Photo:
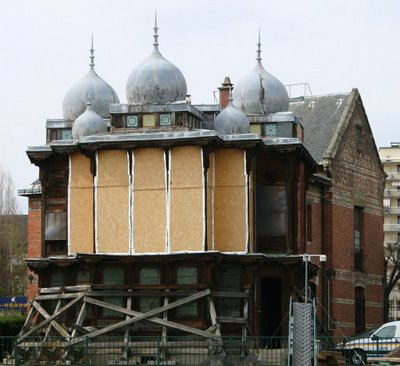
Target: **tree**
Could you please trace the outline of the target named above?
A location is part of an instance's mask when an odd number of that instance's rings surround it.
[[[400,280],[400,242],[386,242],[384,250],[385,254],[384,259],[384,297],[384,310],[385,322],[389,321],[388,320],[389,312],[389,304],[390,306],[389,298],[391,292]]]
[[[27,268],[23,260],[26,253],[26,226],[25,222],[26,218],[21,215],[21,211],[15,196],[14,182],[9,173],[0,166],[0,269],[0,296],[15,296],[25,294]]]

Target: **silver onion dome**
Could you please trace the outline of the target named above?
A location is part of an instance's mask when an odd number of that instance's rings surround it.
[[[74,121],[86,110],[86,106],[87,96],[90,95],[92,99],[92,109],[102,118],[108,119],[110,115],[109,110],[110,103],[119,103],[119,99],[114,89],[97,74],[94,69],[94,60],[93,37],[92,40],[92,46],[90,50],[90,68],[88,74],[71,86],[64,97],[63,106],[63,116],[65,120]]]
[[[126,94],[128,103],[133,104],[161,104],[185,100],[187,93],[187,85],[184,77],[181,71],[173,64],[164,58],[158,49],[157,18],[155,18],[154,37],[154,49],[150,56],[141,64],[132,71],[128,79],[126,86]]]
[[[244,111],[247,115],[254,114],[267,114],[287,111],[289,108],[289,97],[285,86],[275,77],[266,71],[263,66],[261,60],[261,51],[260,34],[259,37],[257,55],[257,64],[252,70],[237,83],[233,92],[234,105]]]
[[[104,119],[100,117],[97,113],[92,110],[92,105],[89,100],[87,103],[86,111],[82,114],[74,121],[72,129],[72,134],[74,139],[80,139],[81,137],[93,135],[107,132],[108,128],[106,123]]]
[[[249,121],[245,113],[240,110],[233,105],[232,95],[230,95],[228,106],[215,118],[214,125],[214,129],[218,132],[225,135],[238,134],[244,134],[249,132]]]

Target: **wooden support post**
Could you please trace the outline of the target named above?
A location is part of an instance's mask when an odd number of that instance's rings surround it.
[[[188,303],[209,295],[212,292],[208,289],[171,303],[166,306],[163,306],[144,313],[137,312],[113,305],[87,297],[84,300],[84,301],[116,311],[134,316],[133,318],[113,324],[109,326],[87,334],[88,337],[92,338],[126,326],[145,319],[153,322],[171,327],[194,334],[200,335],[204,337],[213,337],[213,334],[180,324],[164,320],[153,316],[158,314]],[[81,342],[81,340],[72,340],[70,345]]]
[[[124,332],[124,339],[123,356],[122,356],[124,360],[127,360],[128,358],[128,353],[129,333],[129,326],[126,326]],[[126,310],[131,310],[132,302],[132,297],[128,297],[127,300]],[[128,320],[132,317],[128,314],[127,313],[125,319]],[[132,292],[131,288],[130,290],[129,288],[129,292]]]
[[[21,336],[18,340],[19,342],[30,335],[35,333],[35,332],[43,327],[48,324],[58,316],[71,307],[83,298],[85,294],[83,293],[78,293],[77,295],[76,293],[76,298],[71,301],[66,305],[59,310],[58,312],[47,318],[42,322]]]
[[[46,320],[50,319],[50,321],[49,322],[58,333],[65,338],[69,338],[70,336],[60,324],[54,320],[55,316],[52,320],[51,317],[46,311],[38,302],[34,301],[31,303]],[[56,311],[55,314],[59,315],[59,311]]]

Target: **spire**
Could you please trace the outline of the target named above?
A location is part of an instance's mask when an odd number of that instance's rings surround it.
[[[257,47],[258,47],[257,50],[257,57],[256,59],[258,63],[261,63],[262,58],[261,57],[261,49],[260,32],[260,26],[259,28],[258,40]]]
[[[94,64],[95,66],[94,60],[95,56],[94,56],[93,39],[93,34],[92,32],[91,40],[90,57],[90,64],[89,64],[91,69],[94,70]]]
[[[158,39],[158,33],[157,33],[159,28],[157,26],[157,13],[155,10],[155,25],[153,29],[154,29],[154,42],[153,44],[155,49],[158,50],[158,44],[159,46]]]

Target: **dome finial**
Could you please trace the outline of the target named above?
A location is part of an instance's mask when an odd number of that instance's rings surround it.
[[[261,57],[261,49],[260,32],[260,26],[259,28],[258,39],[257,48],[258,46],[257,51],[257,57],[256,59],[258,63],[261,63],[262,58]]]
[[[95,56],[94,56],[93,39],[93,34],[92,32],[91,40],[90,57],[90,64],[89,64],[91,69],[94,70],[94,66],[95,66],[94,60]]]
[[[153,42],[154,48],[158,50],[158,44],[159,46],[158,39],[158,32],[157,34],[159,27],[158,29],[157,22],[157,12],[155,9],[155,25],[153,29],[154,29],[154,44]]]
[[[87,101],[86,106],[87,104],[87,110],[92,110],[92,105],[89,93],[88,93],[87,97]]]

